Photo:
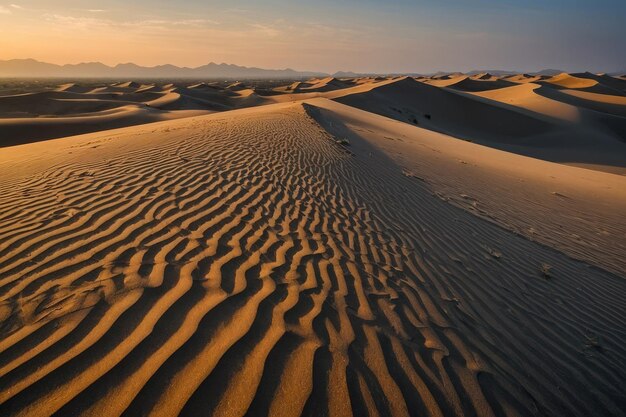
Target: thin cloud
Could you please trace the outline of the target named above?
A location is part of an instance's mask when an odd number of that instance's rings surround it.
[[[221,23],[219,22],[214,20],[208,19],[182,19],[184,20],[180,20],[170,21],[171,24],[176,25],[199,26],[214,25],[218,25]]]
[[[49,22],[56,24],[60,24],[62,28],[87,29],[92,29],[96,28],[105,29],[117,29],[130,30],[135,32],[139,32],[147,30],[171,31],[176,30],[181,30],[185,28],[192,28],[201,29],[219,25],[220,22],[209,19],[175,19],[171,20],[165,19],[152,19],[138,20],[120,21],[92,16],[76,16],[56,14],[45,14],[44,19]]]
[[[0,14],[11,14],[11,10],[7,8],[4,6],[0,6]]]
[[[251,24],[250,26],[256,29],[262,33],[269,37],[276,37],[280,35],[281,31],[273,27],[268,25],[258,24]]]
[[[224,13],[243,14],[247,14],[252,13],[251,10],[240,8],[231,8],[223,10]]]
[[[66,27],[84,28],[91,27],[98,27],[109,26],[110,22],[106,21],[106,20],[88,17],[77,17],[65,15],[55,14],[46,14],[44,16],[45,20],[52,22],[59,23]]]

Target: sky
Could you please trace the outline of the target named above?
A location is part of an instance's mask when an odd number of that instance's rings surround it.
[[[117,0],[105,1],[83,0],[8,0],[14,3],[0,1],[0,59],[29,58],[59,64],[99,61],[109,65],[130,62],[150,66],[164,64],[195,67],[212,62],[262,67],[331,72],[342,70],[383,73],[454,71],[493,69],[532,71],[548,68],[575,71],[609,72],[626,70],[626,0],[502,0],[498,1],[478,0],[333,0],[176,0]]]

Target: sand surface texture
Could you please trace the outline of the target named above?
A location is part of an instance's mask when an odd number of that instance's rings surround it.
[[[250,99],[264,105],[0,148],[0,415],[5,416],[558,416],[626,416],[626,175],[623,128],[624,91],[590,74],[501,78],[483,74],[423,80],[408,78],[347,80],[325,79],[266,89],[263,96],[243,84],[219,88],[234,92],[229,105]],[[165,108],[185,97],[172,86],[153,100]],[[213,89],[208,83],[184,87],[189,91]],[[594,134],[576,136],[566,139],[579,126]],[[31,116],[2,120],[7,123],[32,122]],[[479,91],[477,82],[497,84]],[[158,88],[131,84],[114,88]]]

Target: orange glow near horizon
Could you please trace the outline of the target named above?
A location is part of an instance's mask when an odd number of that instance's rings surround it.
[[[31,58],[46,62],[61,64],[98,61],[109,65],[130,62],[146,66],[165,64],[196,67],[211,62],[263,67],[332,72],[340,70],[363,72],[426,72],[440,70],[504,69],[522,71],[556,68],[573,71],[607,71],[623,69],[622,39],[626,36],[626,30],[620,18],[626,10],[626,3],[604,0],[607,7],[584,5],[574,8],[560,8],[558,4],[529,0],[525,2],[512,0],[501,6],[457,0],[444,4],[431,0],[420,2],[397,0],[386,2],[348,0],[339,3],[326,0],[315,2],[268,0],[263,3],[241,0],[236,7],[224,0],[172,2],[139,0],[130,4],[120,1],[31,0],[23,4],[0,4],[0,59]]]

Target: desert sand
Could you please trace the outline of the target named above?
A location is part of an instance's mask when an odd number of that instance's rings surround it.
[[[260,87],[245,83],[120,83],[97,86],[64,85],[53,90],[0,96],[0,253],[0,415],[15,416],[324,416],[626,416],[626,220],[625,80],[585,73],[550,77],[519,74],[498,77],[488,74],[414,78],[320,79]]]

